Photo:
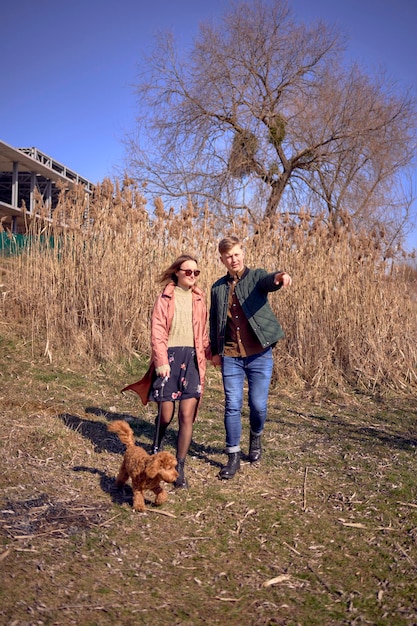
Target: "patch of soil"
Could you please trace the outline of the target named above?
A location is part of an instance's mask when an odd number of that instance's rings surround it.
[[[36,536],[48,535],[52,538],[67,537],[89,528],[101,526],[110,508],[105,505],[94,505],[82,504],[77,499],[77,503],[72,502],[55,500],[46,494],[40,494],[38,497],[24,501],[6,501],[4,508],[0,512],[1,516],[0,523],[0,534],[14,540],[26,540]]]

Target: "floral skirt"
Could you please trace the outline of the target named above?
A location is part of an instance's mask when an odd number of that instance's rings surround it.
[[[191,347],[170,347],[168,350],[168,360],[171,370],[169,379],[163,384],[163,379],[159,377],[153,383],[150,395],[150,399],[157,402],[166,401],[172,401],[193,398],[200,398],[201,394],[201,388],[200,377],[198,369],[195,348]]]

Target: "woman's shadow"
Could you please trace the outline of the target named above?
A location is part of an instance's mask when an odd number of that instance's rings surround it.
[[[58,416],[68,428],[77,432],[83,437],[90,440],[94,447],[94,451],[99,453],[106,452],[123,454],[125,449],[115,434],[109,432],[105,423],[93,420],[88,420],[72,414],[64,413]],[[116,420],[126,420],[132,428],[136,439],[140,440],[139,444],[149,453],[151,452],[153,439],[155,431],[155,421],[150,422],[140,417],[126,413],[112,412],[96,407],[86,407],[85,412],[99,417],[103,417],[109,422]],[[222,465],[214,460],[210,456],[223,453],[223,449],[216,447],[203,445],[193,440],[190,446],[190,453],[204,462],[216,467]],[[164,444],[176,448],[177,430],[172,424],[167,430],[164,439]]]
[[[63,413],[58,416],[67,428],[79,433],[84,438],[90,440],[96,453],[108,452],[116,454],[123,454],[125,448],[116,435],[108,431],[107,423],[100,421],[84,419],[77,415],[67,413]],[[140,445],[150,453],[151,443],[143,442],[143,438],[152,441],[154,425],[139,417],[126,413],[113,412],[95,407],[87,407],[84,413],[94,415],[98,417],[103,417],[109,422],[117,420],[124,420],[128,422],[134,432],[135,439],[141,439]]]

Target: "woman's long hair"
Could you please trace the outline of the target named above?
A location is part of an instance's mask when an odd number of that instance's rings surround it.
[[[159,283],[165,284],[172,281],[176,284],[178,283],[178,279],[176,273],[180,268],[183,262],[188,261],[193,261],[197,264],[197,260],[193,257],[189,255],[181,255],[165,270],[159,275],[158,280]]]

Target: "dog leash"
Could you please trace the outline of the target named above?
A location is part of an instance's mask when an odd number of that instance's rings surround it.
[[[164,390],[165,385],[168,380],[168,376],[161,379],[160,385],[158,384],[154,386],[154,390],[159,388],[160,391],[158,405],[158,410],[156,424],[155,434],[153,443],[152,448],[152,454],[157,454],[159,449],[158,442],[160,427],[161,415]]]

